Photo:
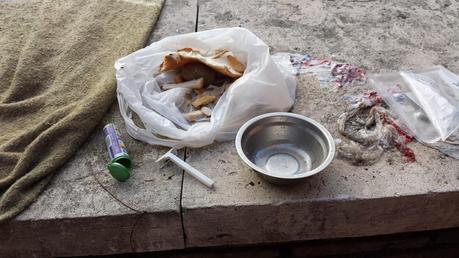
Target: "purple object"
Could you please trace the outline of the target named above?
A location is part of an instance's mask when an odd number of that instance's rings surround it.
[[[127,148],[123,142],[120,137],[120,134],[116,126],[112,123],[106,125],[103,129],[103,131],[108,152],[111,160],[113,160],[118,157],[123,156],[128,156]]]

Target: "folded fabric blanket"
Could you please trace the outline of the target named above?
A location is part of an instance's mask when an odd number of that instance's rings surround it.
[[[14,1],[0,1],[0,178],[0,223],[12,218],[23,210],[35,200],[62,165],[70,159],[96,126],[115,99],[116,87],[113,64],[117,59],[144,46],[159,15],[163,0],[47,0]]]

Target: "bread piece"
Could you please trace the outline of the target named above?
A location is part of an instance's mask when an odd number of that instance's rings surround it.
[[[246,67],[240,62],[237,59],[232,52],[223,50],[218,50],[214,55],[206,56],[202,54],[198,51],[190,48],[185,48],[169,54],[164,57],[160,68],[160,72],[172,70],[176,70],[181,68],[187,64],[195,62],[202,63],[208,66],[216,71],[225,75],[233,79],[241,77]]]
[[[200,107],[213,102],[218,98],[216,96],[212,96],[203,94],[204,95],[199,95],[196,99],[191,102],[191,105],[196,108],[200,108]]]
[[[176,88],[180,88],[199,89],[203,89],[204,87],[204,82],[203,78],[200,78],[200,79],[189,81],[184,82],[175,84],[163,84],[162,87],[163,90],[167,90]]]

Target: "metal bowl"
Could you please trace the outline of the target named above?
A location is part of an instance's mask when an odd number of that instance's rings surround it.
[[[320,172],[329,165],[334,157],[335,151],[335,145],[331,134],[319,123],[309,118],[297,114],[282,112],[278,112],[260,115],[254,118],[245,123],[239,130],[236,137],[236,146],[238,154],[245,163],[267,180],[274,183],[290,183],[310,176]]]

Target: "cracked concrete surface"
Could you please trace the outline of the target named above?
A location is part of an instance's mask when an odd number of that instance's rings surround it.
[[[357,167],[337,158],[327,170],[299,184],[286,187],[274,186],[264,181],[243,165],[237,155],[233,142],[216,143],[201,149],[187,149],[186,160],[216,181],[215,191],[208,189],[172,165],[160,169],[153,161],[168,149],[147,145],[127,137],[116,103],[97,130],[72,161],[62,168],[49,187],[31,207],[9,224],[0,227],[0,252],[4,256],[69,256],[153,251],[188,247],[260,243],[371,235],[452,227],[459,227],[459,162],[443,156],[439,152],[416,143],[411,144],[417,156],[417,163],[405,164],[397,152],[388,152],[375,166]],[[300,1],[286,0],[264,1],[233,1],[201,0],[199,5],[198,30],[237,26],[248,28],[269,44],[273,52],[299,52],[351,63],[365,68],[371,72],[393,71],[405,68],[418,68],[436,64],[441,64],[459,74],[459,3],[455,1],[382,1],[322,0]],[[345,108],[343,96],[361,92],[363,88],[321,88],[313,77],[301,77],[298,82],[297,99],[293,111],[310,117],[322,123],[337,137],[336,119]],[[100,129],[106,122],[114,122],[119,125],[134,162],[134,175],[127,183],[117,183],[104,171],[107,159]],[[195,31],[197,0],[168,0],[152,35],[152,41],[171,35]],[[98,181],[125,204],[119,203],[99,185]]]
[[[183,216],[187,246],[207,246],[272,242],[373,235],[459,226],[459,204],[455,201],[459,195],[459,161],[446,157],[435,150],[416,143],[411,144],[418,162],[406,164],[398,152],[388,152],[376,165],[365,167],[356,167],[343,160],[335,159],[326,170],[297,185],[287,186],[274,186],[264,181],[246,167],[240,160],[232,142],[223,142],[200,149],[188,149],[186,154],[188,162],[216,181],[214,191],[194,186],[196,181],[185,174],[182,201]],[[198,30],[237,26],[248,28],[269,44],[273,52],[299,52],[351,63],[365,68],[370,72],[394,71],[404,68],[419,68],[435,64],[441,64],[459,74],[459,35],[456,31],[459,25],[459,3],[447,1],[369,1],[297,1],[289,0],[240,2],[208,0],[200,2]],[[316,78],[301,76],[298,82],[296,102],[292,111],[313,118],[329,129],[334,137],[338,137],[336,118],[347,108],[343,96],[361,93],[366,87],[321,88]]]
[[[180,197],[183,172],[171,164],[161,168],[154,161],[169,149],[152,146],[133,139],[128,136],[118,109],[119,104],[115,103],[89,139],[72,160],[65,165],[34,204],[12,221],[0,227],[0,257],[61,256],[92,255],[177,249],[183,248],[184,244],[180,210]],[[127,182],[119,183],[111,177],[106,169],[108,158],[101,128],[110,121],[118,125],[133,161],[133,174]],[[166,1],[160,17],[152,34],[151,42],[173,34],[193,32],[196,10],[196,1]]]

